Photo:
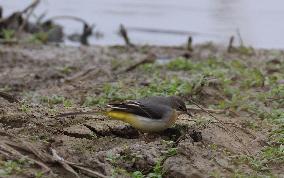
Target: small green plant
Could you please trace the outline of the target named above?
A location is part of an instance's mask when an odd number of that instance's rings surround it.
[[[46,44],[48,41],[48,34],[45,32],[37,32],[39,33],[34,33],[30,39],[29,40],[30,43],[42,44]]]
[[[157,161],[153,169],[153,172],[149,173],[148,176],[148,177],[153,178],[162,178],[163,173],[162,170],[162,164],[161,166],[162,162],[162,159],[161,159]]]
[[[113,154],[108,154],[106,158],[106,160],[113,164],[115,164],[118,158],[118,156],[114,156]]]
[[[237,50],[240,54],[247,55],[253,55],[254,53],[254,48],[245,46],[244,45],[240,45],[242,46],[239,46]]]
[[[44,96],[40,98],[40,99],[42,103],[46,103],[50,106],[48,107],[53,107],[53,105],[61,104],[65,107],[67,107],[67,108],[72,106],[73,104],[71,100],[64,98],[66,97],[55,95],[51,95],[53,96]]]
[[[173,70],[190,70],[194,68],[195,68],[195,64],[194,64],[189,60],[187,60],[182,58],[178,58],[174,60],[173,60],[167,64],[168,69]]]
[[[2,166],[2,169],[0,169],[0,177],[1,175],[5,176],[14,174],[18,174],[22,172],[24,169],[26,167],[34,163],[32,162],[31,162],[27,159],[25,158],[27,157],[22,157],[21,159],[15,160],[9,160],[5,162],[1,165],[0,163],[0,166]]]
[[[166,155],[169,157],[177,155],[177,148],[169,148],[167,151]]]
[[[63,102],[64,107],[67,108],[72,106],[72,101],[67,99],[66,98]]]
[[[132,173],[131,177],[134,178],[144,178],[145,176],[142,172],[138,171],[136,171]]]
[[[14,38],[15,32],[14,30],[8,29],[3,29],[2,32],[3,38],[6,40],[12,40]]]
[[[216,170],[214,172],[213,170],[210,174],[209,173],[210,177],[215,178],[221,178],[220,172]]]
[[[22,104],[20,108],[21,111],[24,112],[29,112],[30,111],[30,107],[26,104]]]
[[[36,177],[34,178],[42,178],[44,175],[44,173],[40,171],[41,172],[36,172],[34,176]]]
[[[8,160],[8,161],[4,163],[4,166],[3,164],[5,174],[8,175],[14,174],[22,172],[22,168],[19,162],[15,161]]]
[[[70,74],[72,72],[73,68],[70,66],[66,66],[58,68],[59,71],[64,74]]]

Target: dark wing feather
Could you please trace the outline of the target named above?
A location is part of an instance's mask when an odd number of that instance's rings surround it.
[[[135,101],[131,101],[123,103],[109,104],[108,107],[110,107],[112,110],[126,112],[130,113],[144,117],[148,117],[154,119],[161,119],[165,113],[165,107],[167,106],[160,105],[154,104],[156,105],[149,104],[145,105],[139,102]],[[154,107],[155,109],[152,108]]]

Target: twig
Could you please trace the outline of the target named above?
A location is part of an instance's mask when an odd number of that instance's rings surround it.
[[[27,13],[27,11],[28,11],[36,6],[37,6],[37,4],[41,1],[39,0],[34,0],[32,3],[23,10],[22,9],[21,14]]]
[[[81,78],[81,80],[85,78],[93,71],[94,71],[94,75],[96,75],[100,73],[101,72],[105,73],[108,77],[112,77],[111,76],[110,72],[103,68],[101,68],[97,66],[93,67],[91,67],[85,70],[86,71],[79,72],[77,73],[72,76],[65,79],[65,82],[71,82],[75,80],[80,80]]]
[[[233,51],[234,47],[233,46],[234,40],[234,36],[231,36],[229,42],[228,49],[227,47],[227,52],[230,53]]]
[[[144,59],[130,66],[121,72],[129,72],[133,70],[141,65],[148,63],[154,63],[156,59],[155,55],[150,55],[148,56]]]
[[[20,140],[18,141],[22,143],[21,144],[13,143],[15,142],[10,142],[6,141],[5,143],[10,146],[14,147],[20,150],[21,150],[34,154],[36,157],[45,162],[52,162],[52,161],[49,156],[48,156],[45,154],[40,153],[40,151],[39,151],[35,148],[30,143]],[[16,139],[18,140],[17,137]]]
[[[79,174],[73,169],[70,165],[66,164],[65,160],[57,154],[56,150],[51,148],[51,152],[53,157],[55,160],[56,161],[62,165],[65,169],[66,170],[78,178],[80,178]]]
[[[109,177],[105,176],[104,175],[97,172],[81,166],[79,166],[75,164],[71,164],[71,162],[66,162],[69,164],[73,167],[78,169],[88,175],[92,177],[99,178],[107,178]]]
[[[0,19],[2,19],[3,13],[3,9],[1,5],[0,7]]]
[[[88,39],[91,34],[92,36],[94,25],[90,26],[86,23],[83,25],[83,31],[81,36],[80,39],[81,44],[84,45],[88,46],[89,44]]]
[[[154,33],[167,34],[172,35],[189,36],[200,35],[207,36],[220,37],[220,35],[211,33],[203,33],[191,31],[182,31],[176,30],[153,28],[134,27],[128,27],[129,32],[130,31],[133,31],[149,33]]]
[[[55,149],[50,148],[52,155],[44,153],[41,153],[30,144],[21,140],[10,134],[3,132],[3,135],[7,135],[8,136],[12,138],[10,139],[15,139],[21,143],[16,143],[9,141],[4,141],[0,140],[0,154],[4,156],[7,159],[11,159],[16,160],[24,157],[31,162],[32,162],[40,167],[44,170],[43,173],[48,173],[53,174],[52,170],[46,165],[42,162],[31,158],[28,156],[24,155],[18,151],[15,149],[17,149],[31,153],[39,159],[45,162],[52,163],[59,163],[65,170],[69,172],[73,175],[79,178],[79,174],[73,169],[77,169],[92,177],[107,178],[107,177],[102,174],[92,170],[84,167],[78,164],[68,161],[64,160],[63,158],[58,155]],[[0,133],[2,134],[1,130]]]
[[[129,46],[134,46],[130,41],[129,36],[128,38],[128,33],[124,25],[122,24],[121,24],[119,29],[119,33],[122,37],[124,40],[126,45]]]
[[[26,24],[27,24],[29,19],[37,5],[40,3],[40,0],[33,0],[35,1],[31,4],[20,13],[22,14],[27,13],[27,15],[23,22],[19,28],[17,32],[18,33],[20,33],[24,28]]]
[[[48,21],[60,19],[65,19],[74,20],[80,22],[84,24],[88,24],[88,22],[83,19],[79,17],[68,15],[64,15],[60,16],[54,16],[52,17],[47,19],[46,21]],[[89,24],[88,26],[90,26]]]
[[[42,168],[44,170],[43,173],[49,173],[53,174],[52,170],[46,165],[45,164],[41,162],[24,155],[17,151],[13,148],[7,145],[6,142],[0,142],[0,153],[3,155],[7,157],[8,155],[8,159],[15,159],[13,160],[19,159],[24,157],[26,159]]]
[[[60,163],[64,166],[64,168],[73,174],[77,176],[75,177],[79,177],[79,175],[77,173],[73,168],[75,168],[79,170],[92,177],[107,178],[107,176],[105,176],[97,172],[81,166],[75,163],[65,160],[61,157],[58,155],[56,150],[51,148],[51,151],[54,158]]]

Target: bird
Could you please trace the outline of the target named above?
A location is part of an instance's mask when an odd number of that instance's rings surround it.
[[[119,120],[129,124],[133,127],[142,132],[149,133],[157,132],[161,132],[172,126],[175,122],[180,114],[184,114],[191,115],[187,110],[185,103],[180,97],[176,96],[153,96],[135,100],[127,100],[123,102],[117,103],[111,103],[106,105],[106,109],[102,113],[110,118],[110,119]],[[95,112],[79,112],[77,113],[63,114],[58,116],[76,115],[79,114],[91,114]]]

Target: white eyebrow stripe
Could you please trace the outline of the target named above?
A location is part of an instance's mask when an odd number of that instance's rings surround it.
[[[129,108],[127,108],[121,107],[111,106],[112,109],[124,109],[125,110]]]
[[[139,107],[141,106],[141,104],[131,103],[127,103],[126,105]]]

